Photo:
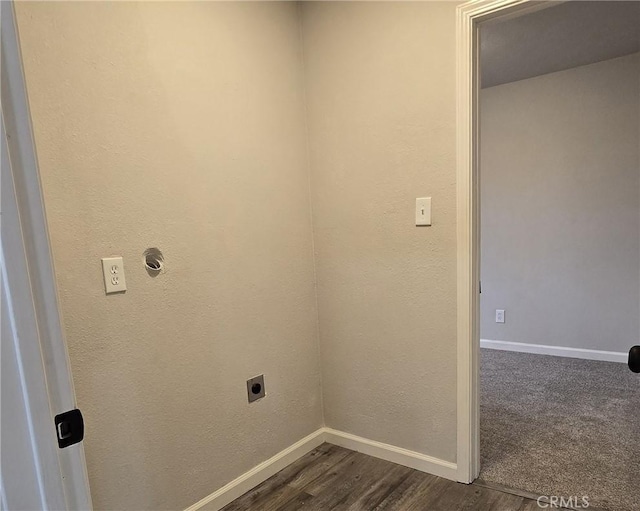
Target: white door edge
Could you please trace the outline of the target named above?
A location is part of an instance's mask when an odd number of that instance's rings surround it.
[[[41,409],[43,401],[49,404],[52,436],[55,440],[54,416],[77,407],[66,344],[60,317],[56,283],[37,160],[35,149],[25,83],[13,2],[1,2],[0,21],[2,120],[6,132],[10,164],[3,171],[10,172],[16,200],[17,222],[23,243],[2,243],[3,254],[8,264],[10,258],[16,262],[21,256],[28,278],[30,304],[20,304],[31,308],[35,319],[41,362],[39,369],[29,364],[30,375],[41,369],[46,384],[43,395],[28,394],[29,405]],[[80,443],[63,449],[56,449],[60,482],[65,498],[67,509],[92,509],[83,445]],[[42,462],[48,465],[40,468],[44,471],[56,470],[50,458],[43,458]],[[3,236],[6,227],[3,221]],[[52,486],[51,493],[57,492]]]

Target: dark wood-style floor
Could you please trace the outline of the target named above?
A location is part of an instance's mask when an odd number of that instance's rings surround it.
[[[257,510],[264,511],[294,511],[301,510],[327,511],[331,510],[368,511],[425,511],[540,511],[536,501],[484,487],[457,483],[330,444],[323,444],[225,507],[223,511]]]

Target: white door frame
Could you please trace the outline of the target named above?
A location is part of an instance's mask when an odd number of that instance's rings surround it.
[[[43,465],[38,467],[43,502],[59,508],[63,497],[65,509],[92,509],[83,445],[79,443],[63,449],[57,447],[54,416],[75,408],[76,402],[68,355],[59,310],[59,303],[37,159],[35,149],[13,2],[0,2],[0,59],[2,120],[8,151],[8,165],[3,165],[3,184],[10,183],[12,190],[3,190],[3,196],[11,198],[12,214],[3,219],[0,247],[4,277],[3,286],[10,308],[9,318],[2,318],[14,326],[12,338],[21,368],[24,403],[32,424],[39,424],[40,430],[31,429],[31,441],[35,461]]]
[[[460,482],[469,483],[478,477],[480,470],[479,418],[479,286],[480,255],[479,192],[478,166],[479,158],[479,24],[498,17],[503,18],[549,7],[563,2],[555,1],[509,0],[474,0],[458,6],[456,14],[457,66],[457,120],[457,169],[456,173],[457,191],[457,477]]]

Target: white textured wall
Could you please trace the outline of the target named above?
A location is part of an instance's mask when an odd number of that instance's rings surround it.
[[[322,425],[306,132],[308,126],[318,283],[325,418],[328,426],[451,461],[456,458],[455,133],[455,2],[304,2],[299,27],[294,3],[26,3],[17,5],[26,71],[74,378],[87,425],[86,446],[93,498],[97,508],[152,509],[185,507]],[[123,254],[129,290],[123,295],[104,296],[99,258]],[[152,280],[141,267],[142,250],[157,245],[166,255],[167,273]],[[268,398],[251,406],[246,403],[244,379],[262,372],[266,375]],[[433,227],[415,228],[414,201],[417,196],[433,196]],[[305,114],[300,28],[303,32],[307,118]]]
[[[481,90],[482,285],[481,306],[481,336],[486,339],[624,352],[639,341],[640,249],[640,53],[590,65]],[[506,324],[495,324],[496,308],[506,309]]]
[[[322,425],[308,173],[297,5],[293,3],[178,3],[57,2],[51,3],[17,3],[16,7],[67,338],[79,405],[86,419],[86,453],[93,501],[97,509],[174,509],[185,508]],[[123,255],[128,287],[126,294],[104,296],[100,257]],[[144,249],[157,245],[166,255],[166,274],[150,279],[141,264]],[[268,398],[248,406],[245,379],[264,372]]]
[[[325,419],[327,426],[452,461],[456,459],[456,296],[455,119],[455,2],[311,2],[303,4],[303,29],[318,286]],[[433,227],[414,227],[415,197],[433,196]]]

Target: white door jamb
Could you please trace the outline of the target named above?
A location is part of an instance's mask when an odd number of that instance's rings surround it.
[[[457,56],[456,60],[457,82],[456,96],[457,118],[457,169],[456,173],[457,191],[457,461],[457,477],[459,482],[470,483],[479,476],[480,466],[479,423],[479,335],[478,321],[479,315],[479,243],[480,239],[478,161],[479,145],[478,110],[479,74],[479,37],[478,24],[498,17],[502,18],[556,5],[562,2],[543,2],[527,0],[473,0],[457,7],[456,18]]]

